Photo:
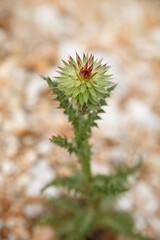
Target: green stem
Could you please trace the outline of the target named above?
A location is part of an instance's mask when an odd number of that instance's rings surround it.
[[[77,154],[78,160],[81,165],[84,176],[88,179],[92,178],[91,177],[90,159],[90,146],[88,142],[88,138],[85,136],[83,127],[83,123],[84,115],[83,116],[79,110],[77,114],[77,119],[76,124],[74,128],[74,132],[75,136],[76,145],[78,152]]]

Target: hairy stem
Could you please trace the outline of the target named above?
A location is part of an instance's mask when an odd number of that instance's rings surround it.
[[[90,158],[91,153],[90,146],[88,141],[88,137],[85,134],[84,130],[85,130],[83,125],[84,121],[84,115],[79,111],[78,110],[77,115],[76,123],[74,126],[74,130],[76,146],[78,151],[77,150],[77,154],[78,160],[81,165],[82,170],[84,175],[87,179],[90,179],[91,177]]]

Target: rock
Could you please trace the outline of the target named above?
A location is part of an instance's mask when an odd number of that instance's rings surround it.
[[[4,149],[6,154],[6,158],[7,157],[9,158],[14,156],[18,151],[20,145],[17,137],[11,134],[7,134],[7,136],[4,143]],[[14,123],[12,122],[11,124],[13,124],[12,126],[10,125],[9,128],[10,129],[13,125],[15,127]]]
[[[125,211],[132,211],[133,209],[133,197],[131,193],[128,193],[123,196],[121,197],[120,198],[117,203],[117,206],[118,210]]]
[[[15,165],[16,164],[12,164],[14,163],[10,161],[12,160],[7,159],[3,159],[5,160],[2,160],[1,164],[0,162],[1,169],[3,176],[7,176],[12,174],[15,173],[16,173],[17,169]]]
[[[59,55],[60,61],[61,59],[68,60],[70,54],[75,60],[76,55],[76,51],[80,56],[83,56],[83,52],[85,51],[85,47],[84,46],[77,43],[77,42],[65,40],[66,41],[61,41],[59,48]],[[62,64],[63,64],[62,61],[59,63]]]
[[[50,142],[49,141],[47,137],[46,139],[44,139],[38,143],[37,147],[36,148],[39,154],[43,154],[44,155],[50,153],[48,152],[52,152],[51,151],[53,147],[52,147]]]
[[[97,122],[100,128],[101,133],[102,131],[103,136],[111,138],[116,138],[119,133],[125,128],[124,123],[124,115],[122,111],[113,103],[115,102],[112,102],[108,105],[110,106],[103,107],[105,113],[100,114],[102,120],[98,120]]]
[[[158,44],[160,44],[160,26],[156,27],[151,31],[151,36],[154,41]]]
[[[129,100],[126,105],[127,113],[127,117],[129,122],[136,123],[140,129],[151,131],[158,131],[156,130],[160,129],[160,119],[152,109],[145,103],[144,102],[137,99],[133,99],[133,98]]]
[[[67,16],[63,16],[57,9],[50,5],[46,4],[42,4],[34,10],[32,17],[33,23],[35,23],[37,28],[43,33],[51,36],[57,38],[59,38],[61,34],[65,34],[67,35],[72,33],[75,29],[76,25],[75,23],[69,15]]]
[[[146,213],[150,214],[154,214],[158,209],[158,207],[159,205],[157,200],[154,195],[153,191],[150,186],[146,183],[142,181],[140,181],[136,186],[134,190],[136,192],[134,192],[136,199],[136,204],[140,206],[141,206],[141,210],[143,209]]]
[[[49,240],[53,238],[53,230],[51,228],[47,227],[41,227],[43,226],[34,228],[33,233],[33,238],[31,239],[36,240]]]
[[[150,219],[149,220],[150,224],[155,231],[157,232],[159,238],[160,236],[160,219],[157,217],[155,216]]]
[[[93,175],[100,174],[109,174],[109,166],[107,164],[103,163],[105,164],[100,163],[102,164],[97,163],[99,162],[94,161],[91,163],[91,167],[93,174]]]
[[[43,81],[39,75],[35,74],[33,74],[30,79],[29,83],[27,84],[26,93],[27,100],[26,101],[27,107],[31,109],[36,105],[39,99],[41,92],[42,92],[47,88],[47,84]]]
[[[145,229],[146,225],[145,217],[141,214],[143,213],[137,212],[135,214],[134,212],[135,226],[135,227],[137,231],[141,231]]]
[[[45,159],[41,158],[42,159],[39,159],[37,163],[29,169],[28,173],[30,176],[30,180],[27,186],[26,187],[26,191],[25,191],[28,196],[30,196],[35,197],[40,195],[40,191],[44,186],[46,184],[52,180],[54,179],[54,172],[51,168],[47,161]],[[51,188],[48,192],[46,190],[45,194],[49,194],[53,195],[57,192]]]
[[[27,126],[27,119],[28,117],[27,112],[26,112],[22,109],[17,109],[16,112],[13,113],[12,118],[12,127],[18,129],[16,130],[25,129]]]
[[[115,148],[112,148],[110,152],[110,156],[112,163],[115,163],[113,164],[118,165],[124,162],[127,158],[127,154],[122,148],[118,147],[113,147]]]
[[[33,219],[38,217],[42,213],[43,209],[41,205],[39,204],[28,204],[25,206],[24,207],[23,211],[27,218],[29,218]]]

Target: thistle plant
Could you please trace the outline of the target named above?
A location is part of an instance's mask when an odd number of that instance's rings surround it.
[[[96,120],[100,119],[99,114],[104,112],[102,107],[107,105],[106,99],[109,98],[116,85],[111,82],[111,75],[107,74],[109,66],[105,64],[102,64],[102,60],[95,60],[93,55],[84,54],[82,58],[76,53],[76,59],[69,57],[68,62],[63,61],[64,67],[59,67],[58,76],[53,80],[49,77],[42,77],[52,89],[55,100],[59,102],[59,108],[64,109],[64,114],[68,116],[68,119],[72,126],[74,135],[72,141],[68,140],[67,136],[51,136],[50,141],[61,147],[66,149],[71,154],[75,154],[80,167],[77,169],[73,169],[73,175],[65,177],[60,177],[47,184],[42,191],[50,187],[60,187],[64,189],[59,196],[51,198],[47,200],[48,206],[45,216],[41,219],[41,223],[53,226],[55,230],[55,234],[54,239],[65,240],[99,240],[101,233],[105,232],[105,239],[111,240],[118,239],[117,236],[123,236],[123,239],[138,239],[145,240],[149,239],[136,232],[133,219],[130,213],[121,211],[117,211],[115,205],[116,201],[122,194],[128,190],[128,176],[133,174],[140,168],[140,162],[131,167],[124,166],[120,168],[116,169],[115,173],[111,175],[93,175],[91,169],[91,157],[92,153],[89,141],[92,134],[92,127],[98,127]]]

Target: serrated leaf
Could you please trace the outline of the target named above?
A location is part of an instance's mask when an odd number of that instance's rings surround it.
[[[65,95],[70,95],[74,92],[74,88],[72,88],[68,89],[66,92],[65,90]]]
[[[83,95],[84,102],[88,103],[87,102],[89,97],[89,92],[87,91],[85,91]]]
[[[51,87],[53,87],[53,81],[48,77],[47,77],[40,75],[43,80],[47,81],[48,85]]]
[[[74,97],[76,97],[80,92],[80,87],[76,87],[78,88],[74,89],[73,96]]]
[[[107,90],[102,87],[95,86],[96,91],[97,91],[101,93],[107,93]]]
[[[114,90],[117,85],[118,84],[114,84],[112,87],[108,88],[107,89],[108,92],[110,92]]]
[[[77,87],[81,85],[81,81],[77,80],[75,83],[75,87]]]
[[[97,105],[97,102],[93,99],[91,95],[89,95],[89,100],[93,105]]]
[[[111,215],[105,216],[101,219],[101,223],[102,225],[119,232],[120,233],[128,235],[131,234],[134,229],[133,220],[131,217],[131,215],[125,212],[121,212]]]
[[[75,212],[81,209],[80,203],[79,205],[76,199],[72,199],[68,197],[64,196],[59,196],[61,197],[52,198],[48,199],[46,203],[49,205],[55,207],[53,208],[57,208],[57,207],[66,211],[67,212],[71,212],[71,211]]]
[[[81,85],[81,90],[80,88],[81,93],[84,93],[86,89],[86,85]]]
[[[81,105],[81,107],[84,103],[83,96],[81,92],[79,95],[79,101]]]
[[[76,100],[76,98],[72,98],[70,102],[72,105]]]
[[[93,88],[89,88],[89,90],[90,94],[94,97],[97,97],[95,90]]]
[[[69,236],[68,237],[66,240],[83,240],[89,235],[93,228],[96,217],[95,213],[92,212],[88,209],[84,210],[83,210],[75,220],[74,228],[71,235]]]
[[[90,82],[86,82],[87,87],[90,88],[92,87],[92,84]]]

